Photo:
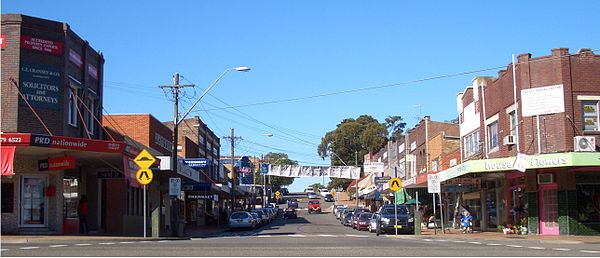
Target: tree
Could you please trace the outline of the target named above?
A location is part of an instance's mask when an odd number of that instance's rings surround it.
[[[403,131],[406,125],[407,124],[401,121],[403,121],[401,117],[402,116],[388,116],[385,120],[385,124],[388,131],[388,135],[390,139],[395,139],[399,138]]]
[[[317,153],[324,159],[330,157],[332,166],[356,165],[360,167],[363,163],[363,156],[370,152],[377,152],[384,146],[388,139],[387,137],[388,133],[385,125],[368,115],[362,115],[355,119],[347,118],[342,120],[334,130],[326,133],[317,149]],[[332,178],[327,188],[334,189],[340,187],[344,189],[350,184],[351,180],[349,179]]]
[[[262,161],[268,163],[272,165],[298,165],[298,161],[293,160],[289,159],[288,155],[284,153],[272,153],[270,152],[264,156]],[[267,176],[267,181],[268,185],[272,185],[275,190],[279,190],[282,186],[286,186],[292,184],[295,178],[291,177],[287,177],[271,176]],[[255,171],[256,184],[263,185],[263,178],[260,172],[260,164],[257,164],[257,168]]]
[[[318,192],[320,188],[321,189],[323,187],[325,187],[319,183],[314,183],[309,186],[312,187],[314,192]]]

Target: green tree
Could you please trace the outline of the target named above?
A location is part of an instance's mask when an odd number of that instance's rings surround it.
[[[324,159],[330,157],[332,166],[336,166],[353,165],[362,166],[364,155],[370,152],[377,152],[384,146],[388,139],[388,134],[386,125],[381,123],[369,115],[362,115],[355,119],[347,118],[342,120],[334,130],[326,133],[317,149],[317,153]],[[329,189],[334,189],[340,187],[344,189],[349,185],[352,180],[348,179],[332,178],[328,186]]]
[[[288,154],[282,153],[272,153],[270,152],[263,157],[262,161],[269,164],[274,165],[298,165],[298,161],[293,160],[289,159]],[[291,177],[267,176],[267,184],[272,186],[275,191],[280,189],[281,187],[289,185],[293,183],[294,179],[295,178]],[[260,164],[256,164],[255,171],[256,184],[263,185],[263,177],[260,171]]]
[[[387,130],[388,128],[388,135],[390,139],[395,139],[399,138],[402,134],[406,125],[407,124],[403,122],[403,120],[401,116],[389,116],[385,119],[385,123]]]

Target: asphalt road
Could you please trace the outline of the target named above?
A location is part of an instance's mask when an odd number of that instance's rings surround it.
[[[301,196],[299,219],[285,220],[279,218],[270,225],[251,231],[238,230],[225,232],[208,237],[185,240],[151,241],[86,241],[51,243],[2,244],[1,256],[240,256],[275,256],[279,257],[296,256],[468,256],[472,257],[499,256],[600,256],[600,246],[589,244],[540,244],[539,242],[523,240],[490,241],[471,239],[433,239],[408,235],[398,236],[385,235],[379,237],[364,231],[360,232],[341,225],[331,213],[331,203],[323,203],[323,214],[308,214],[306,210],[307,199]]]

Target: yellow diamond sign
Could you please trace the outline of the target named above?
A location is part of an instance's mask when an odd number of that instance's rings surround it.
[[[396,191],[400,190],[402,187],[402,183],[400,179],[398,178],[392,178],[389,182],[389,186],[391,190],[395,192]]]
[[[149,169],[141,169],[137,171],[136,176],[137,181],[141,184],[145,185],[149,184],[152,180],[153,178],[153,174],[151,170]]]
[[[134,160],[134,161],[140,168],[141,169],[147,169],[157,160],[145,149],[138,154]]]

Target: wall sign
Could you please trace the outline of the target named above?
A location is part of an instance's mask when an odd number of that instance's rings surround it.
[[[98,80],[98,71],[96,67],[91,64],[88,64],[87,68],[88,72],[89,75],[96,80]]]
[[[564,112],[565,107],[564,102],[564,95],[563,84],[558,85],[548,86],[521,90],[522,115],[525,117],[548,114],[560,113]]]
[[[69,61],[70,61],[80,69],[82,68],[83,64],[83,59],[81,55],[72,49],[69,48],[69,54],[68,52]]]
[[[6,45],[6,35],[2,34],[0,38],[0,47],[1,49],[5,49]]]
[[[33,107],[47,109],[60,109],[60,88],[61,74],[59,69],[39,64],[25,63],[21,63],[20,72],[20,91],[31,105]],[[19,100],[22,106],[27,106],[24,100],[20,98]]]
[[[27,35],[21,35],[21,48],[26,49],[39,51],[55,55],[63,55],[63,43],[61,42],[43,39],[37,38]]]
[[[72,156],[63,156],[65,157],[50,158],[38,161],[38,170],[41,171],[60,170],[64,170],[76,168],[76,158]]]

